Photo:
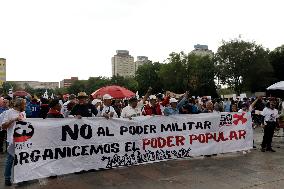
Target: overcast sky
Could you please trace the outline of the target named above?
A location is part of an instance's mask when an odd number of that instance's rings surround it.
[[[284,44],[284,28],[283,23],[284,13],[283,9],[284,5],[283,0],[44,0],[0,0],[0,58],[7,58],[7,80],[24,80],[57,81],[77,75],[80,79],[86,79],[92,76],[111,76],[111,57],[115,54],[117,49],[129,50],[131,55],[135,57],[141,55],[148,56],[150,60],[163,62],[167,58],[169,53],[182,51],[189,52],[193,49],[194,44],[207,44],[211,50],[216,51],[222,40],[227,40],[235,38],[241,34],[243,39],[256,42],[271,50],[278,46]]]

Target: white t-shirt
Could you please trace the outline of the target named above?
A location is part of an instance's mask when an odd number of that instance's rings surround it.
[[[125,118],[132,117],[140,116],[142,115],[141,108],[138,107],[138,106],[135,108],[134,108],[130,106],[127,106],[122,109],[121,117]]]
[[[101,116],[103,116],[104,113],[107,113],[108,114],[112,112],[114,113],[113,117],[116,118],[118,117],[116,112],[112,106],[104,106],[101,112]]]
[[[128,117],[132,117],[141,116],[142,114],[142,110],[144,105],[142,100],[138,102],[136,108],[133,108],[129,105],[123,108],[122,110],[121,117],[125,117],[124,118]]]
[[[273,109],[273,110],[269,108],[265,107],[267,108],[264,108],[261,115],[265,116],[264,117],[264,121],[275,122],[276,122],[276,120],[279,116],[278,111],[277,109]]]
[[[24,118],[25,120],[26,116],[25,112],[20,112],[14,109],[10,109],[8,110],[7,110],[3,119],[2,124],[3,124],[16,118],[20,115]],[[14,143],[13,142],[13,136],[15,127],[15,123],[17,122],[13,122],[11,126],[7,129],[7,142],[10,144]]]

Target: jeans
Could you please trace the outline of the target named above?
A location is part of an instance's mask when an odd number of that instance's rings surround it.
[[[5,173],[4,171],[5,180],[11,180],[13,165],[14,161],[14,157],[8,153],[7,152],[7,157],[5,167]]]

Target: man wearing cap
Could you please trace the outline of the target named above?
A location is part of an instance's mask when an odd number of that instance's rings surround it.
[[[99,99],[94,99],[92,102],[92,103],[97,109],[98,111],[102,105],[102,101]]]
[[[142,115],[142,111],[143,107],[146,102],[146,101],[149,97],[151,93],[152,89],[153,88],[149,87],[146,93],[143,98],[139,101],[138,98],[140,97],[133,97],[129,99],[129,105],[124,108],[123,109],[121,115],[122,117],[132,119],[132,117],[140,116]]]
[[[88,104],[87,98],[88,100],[88,95],[84,92],[80,92],[77,97],[79,102],[79,103],[74,106],[71,111],[70,114],[76,116],[78,118],[87,117],[91,117],[96,116],[98,112],[95,106],[89,103]]]
[[[170,106],[165,108],[164,111],[164,115],[168,116],[169,115],[179,114],[179,109],[181,105],[181,103],[178,104],[178,101],[174,98],[170,98],[170,102],[169,100]]]
[[[141,116],[142,114],[141,110],[143,106],[143,102],[142,101],[138,102],[138,99],[135,97],[133,97],[129,99],[129,105],[123,108],[122,110],[121,117],[126,118],[132,119],[132,117],[134,117]]]
[[[160,93],[156,95],[158,104],[160,105],[161,112],[163,113],[166,106],[167,107],[169,104],[170,97],[170,93],[168,90],[165,95],[164,95]]]
[[[157,103],[157,99],[155,95],[150,95],[149,98],[150,103],[144,106],[143,115],[162,115],[162,113],[161,108],[159,103]]]
[[[101,111],[101,116],[106,118],[107,119],[115,117],[116,118],[118,117],[116,111],[114,109],[111,105],[112,101],[112,97],[108,94],[105,94],[103,97],[103,107]]]

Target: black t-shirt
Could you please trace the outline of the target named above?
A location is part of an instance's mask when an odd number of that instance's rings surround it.
[[[70,114],[75,116],[77,115],[81,115],[83,117],[92,117],[92,113],[93,114],[96,116],[98,112],[95,106],[91,104],[76,104],[72,109]]]

